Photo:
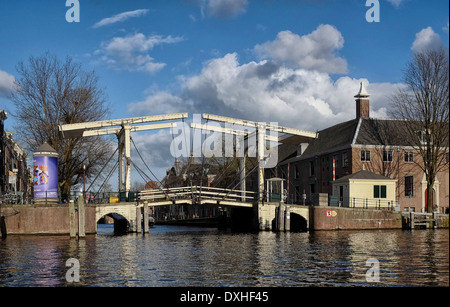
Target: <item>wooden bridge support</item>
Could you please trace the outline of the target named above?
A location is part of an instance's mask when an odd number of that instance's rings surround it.
[[[69,234],[71,238],[76,238],[78,232],[78,238],[84,238],[86,235],[85,229],[86,227],[86,219],[85,204],[84,199],[81,194],[78,198],[77,204],[76,206],[73,200],[69,201]]]
[[[150,231],[149,230],[149,206],[147,202],[144,202],[144,203],[143,207],[136,207],[136,225],[134,228],[129,230],[133,232],[135,231],[139,234],[140,232],[141,234],[143,229],[143,234],[145,234]]]
[[[403,214],[403,228],[406,229],[414,229],[418,227],[430,228],[435,229],[438,227],[438,218],[439,214],[434,212],[435,213],[427,213],[411,212],[408,214]]]
[[[297,208],[293,208],[292,205],[287,205],[281,202],[279,203],[260,203],[254,206],[254,213],[257,217],[258,223],[257,229],[261,231],[266,231],[287,232],[291,231],[292,226],[291,223],[291,213],[295,213],[304,216],[306,216],[305,221],[307,219],[309,208],[305,207]],[[299,210],[303,210],[300,214]]]

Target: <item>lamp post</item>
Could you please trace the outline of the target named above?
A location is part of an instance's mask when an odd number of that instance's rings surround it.
[[[400,194],[401,196],[400,189],[400,165],[401,153],[401,149],[399,145],[397,148],[396,146],[397,156],[397,160],[398,158],[397,165],[397,200],[398,200],[397,204],[399,209],[400,209]]]
[[[85,182],[86,168],[86,164],[83,163],[83,198],[86,202],[86,196],[85,192],[86,194],[85,187]]]

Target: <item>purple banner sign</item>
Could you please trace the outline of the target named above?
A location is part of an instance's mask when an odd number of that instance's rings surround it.
[[[56,157],[42,156],[35,156],[33,161],[34,167],[33,177],[34,189],[34,198],[58,198],[58,163]]]

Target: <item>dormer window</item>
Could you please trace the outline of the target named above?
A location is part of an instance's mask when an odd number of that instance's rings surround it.
[[[432,136],[430,130],[431,129],[426,129],[428,130],[416,131],[416,134],[421,145],[426,145],[427,143],[427,139],[431,140],[430,141],[430,144],[432,144]]]

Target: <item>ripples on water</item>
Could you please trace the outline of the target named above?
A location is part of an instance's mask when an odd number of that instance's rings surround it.
[[[134,234],[123,236],[114,236],[112,226],[99,225],[98,234],[89,236],[83,240],[71,240],[64,236],[10,236],[0,243],[0,286],[68,286],[65,278],[67,258],[77,258],[80,263],[80,282],[76,285],[87,286],[157,286],[161,287],[210,286],[408,286],[449,286],[449,230],[423,231],[354,231],[299,233],[277,233],[267,232],[245,234],[225,232],[214,229],[205,229],[170,226],[156,226],[145,236]],[[380,265],[380,283],[367,283],[365,278],[368,268],[365,262],[370,258],[376,258]]]

